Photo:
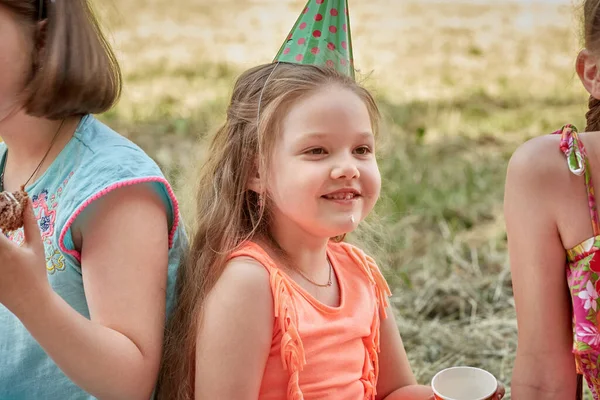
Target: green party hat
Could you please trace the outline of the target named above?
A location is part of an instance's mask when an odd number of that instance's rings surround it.
[[[309,0],[277,54],[274,61],[314,65],[325,65],[337,69],[339,72],[354,78],[354,65],[347,0]]]

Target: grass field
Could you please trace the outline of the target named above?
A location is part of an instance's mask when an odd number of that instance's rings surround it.
[[[565,2],[387,0],[349,1],[356,64],[360,71],[359,78],[375,93],[385,118],[379,161],[384,180],[383,195],[377,209],[379,228],[361,233],[359,239],[372,243],[393,289],[398,322],[416,375],[423,384],[444,367],[465,364],[486,368],[509,386],[516,345],[516,326],[502,212],[503,186],[506,163],[517,145],[530,137],[548,133],[570,122],[583,128],[587,97],[574,73],[573,64],[580,45],[580,14],[578,6]],[[245,68],[271,60],[305,2],[294,0],[148,0],[98,4],[107,21],[110,39],[115,45],[125,74],[124,96],[117,108],[101,117],[145,148],[164,168],[184,203],[189,204],[195,169],[202,157],[205,137],[221,122],[234,78]]]

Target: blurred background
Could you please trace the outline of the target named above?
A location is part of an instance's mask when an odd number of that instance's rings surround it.
[[[509,387],[516,346],[516,327],[502,211],[504,177],[508,159],[518,145],[529,138],[551,132],[570,122],[583,129],[588,99],[574,71],[574,62],[581,45],[581,5],[567,0],[512,1],[349,0],[349,6],[358,79],[375,94],[385,119],[378,156],[384,182],[382,197],[371,225],[352,238],[370,246],[393,288],[397,319],[414,372],[425,385],[438,370],[455,365],[470,365],[487,369]],[[118,107],[99,117],[143,147],[159,163],[173,183],[184,206],[186,223],[192,224],[195,175],[209,136],[222,121],[235,77],[246,68],[271,61],[306,2],[302,0],[129,0],[96,3],[110,42],[114,45],[124,72],[124,92]]]

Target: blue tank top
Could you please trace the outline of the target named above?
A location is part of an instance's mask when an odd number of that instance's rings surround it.
[[[164,200],[169,220],[169,255],[168,278],[166,296],[168,317],[173,307],[176,272],[181,256],[188,244],[180,217],[177,201],[170,186],[154,161],[132,142],[112,130],[90,115],[83,117],[73,137],[42,176],[25,189],[31,197],[45,248],[48,279],[53,289],[80,314],[90,318],[83,285],[80,257],[74,246],[71,234],[71,226],[77,216],[89,205],[107,193],[120,187],[141,183],[151,184]],[[0,400],[23,400],[52,399],[69,400],[94,398],[75,385],[52,361],[15,316],[0,304]],[[20,244],[23,240],[22,229],[7,236],[14,242]],[[0,160],[5,158],[6,146],[0,142]]]

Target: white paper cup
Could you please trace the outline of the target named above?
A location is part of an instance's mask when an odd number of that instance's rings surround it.
[[[494,399],[498,389],[498,383],[495,377],[490,373],[482,369],[471,367],[462,366],[445,369],[437,373],[433,378],[431,384],[434,394],[436,400],[489,400]]]

